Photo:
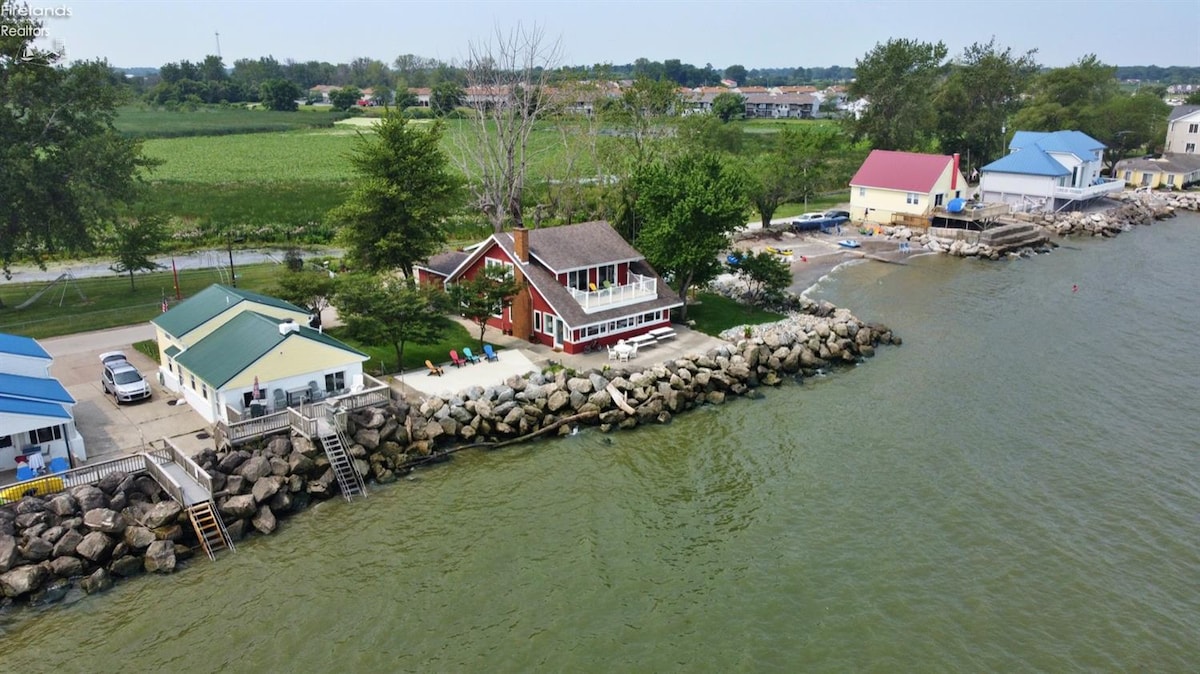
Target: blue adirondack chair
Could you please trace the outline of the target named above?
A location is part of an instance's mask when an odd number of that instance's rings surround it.
[[[69,462],[67,458],[63,457],[55,457],[50,460],[49,465],[49,473],[54,474],[63,473],[69,471]]]
[[[487,361],[498,361],[498,357],[493,348],[491,344],[487,344],[483,347]]]
[[[18,465],[16,473],[16,479],[19,481],[32,480],[35,476],[34,470],[30,467],[26,465]]]
[[[471,363],[480,363],[480,358],[472,353],[470,347],[464,347],[463,351],[463,355],[466,360]]]

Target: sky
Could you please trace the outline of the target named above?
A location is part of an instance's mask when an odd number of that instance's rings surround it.
[[[1108,65],[1200,66],[1200,0],[987,0],[843,0],[799,1],[769,0],[512,1],[398,0],[385,1],[241,0],[26,0],[31,8],[61,15],[45,19],[43,46],[62,46],[69,60],[104,58],[117,67],[153,67],[179,60],[199,61],[218,51],[228,66],[236,60],[270,55],[279,60],[347,62],[357,57],[376,58],[389,64],[401,53],[449,61],[462,60],[469,48],[517,25],[540,27],[551,41],[560,40],[562,64],[631,63],[641,56],[654,61],[676,58],[696,66],[795,67],[851,66],[878,43],[895,37],[945,43],[953,57],[970,44],[995,39],[1018,54],[1037,48],[1036,60],[1044,66],[1060,67],[1092,52]]]

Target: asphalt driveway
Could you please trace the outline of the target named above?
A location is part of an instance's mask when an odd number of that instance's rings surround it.
[[[77,429],[84,439],[89,461],[108,459],[119,455],[139,452],[149,443],[163,437],[191,437],[209,430],[207,422],[188,406],[171,404],[176,399],[157,382],[157,363],[132,348],[134,342],[153,338],[155,332],[149,324],[140,325],[38,340],[54,359],[51,372],[77,401],[73,410]],[[152,398],[144,401],[117,405],[112,396],[106,395],[100,382],[100,353],[113,350],[122,350],[129,360],[147,379],[153,390]]]

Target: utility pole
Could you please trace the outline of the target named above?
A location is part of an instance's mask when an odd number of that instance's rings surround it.
[[[221,55],[221,52],[219,38],[219,31],[214,33],[216,40],[216,54],[220,59]]]
[[[230,270],[230,280],[232,287],[236,288],[237,286],[233,255],[232,254],[232,235],[227,233],[227,241]]]

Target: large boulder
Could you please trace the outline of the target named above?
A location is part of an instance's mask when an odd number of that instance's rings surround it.
[[[50,571],[60,578],[68,578],[81,575],[83,571],[83,562],[74,556],[64,556],[56,558],[50,562]]]
[[[181,505],[173,500],[164,500],[152,506],[142,519],[142,524],[149,529],[154,529],[175,522],[178,518],[183,509]]]
[[[124,555],[114,555],[116,558],[108,567],[111,573],[124,578],[132,577],[141,573],[143,569],[143,561],[140,557],[129,554]]]
[[[78,503],[74,497],[67,493],[59,493],[50,498],[47,502],[47,508],[52,512],[60,517],[68,517],[79,512],[79,507]]]
[[[271,467],[269,459],[263,456],[253,456],[237,468],[237,473],[244,477],[248,482],[254,482],[263,477],[271,474]]]
[[[121,534],[127,526],[125,521],[118,512],[105,508],[97,508],[85,512],[84,517],[84,523],[90,530],[114,534]]]
[[[47,569],[41,565],[24,565],[15,568],[5,573],[0,575],[0,592],[7,597],[18,597],[38,589],[47,577]]]
[[[53,545],[44,539],[39,537],[30,539],[20,550],[22,557],[32,562],[41,562],[50,558],[53,549]]]
[[[88,594],[93,594],[107,590],[113,586],[113,581],[108,571],[101,567],[80,583],[82,589]]]
[[[126,528],[123,534],[123,539],[128,546],[136,550],[143,550],[153,543],[157,538],[151,529],[141,526],[131,526]]]
[[[175,545],[170,541],[156,541],[150,545],[145,554],[144,561],[144,567],[147,572],[170,573],[174,571],[176,567]]]
[[[85,512],[99,508],[106,508],[110,504],[107,495],[101,490],[95,486],[87,485],[72,490],[71,494],[75,499],[78,505],[78,512]]]
[[[277,525],[277,521],[269,506],[263,504],[258,510],[255,515],[251,518],[250,522],[260,533],[269,534],[273,532]]]
[[[15,537],[11,535],[0,535],[0,573],[6,572],[19,563],[20,559],[20,554]]]
[[[277,492],[284,483],[284,478],[275,475],[271,475],[258,480],[254,485],[251,491],[251,495],[256,503],[261,503],[265,502],[269,499]]]
[[[115,543],[113,539],[104,533],[99,531],[94,531],[84,536],[76,548],[76,553],[81,556],[93,562],[100,563],[106,560]]]
[[[225,515],[237,519],[242,519],[250,517],[256,513],[257,509],[257,504],[253,496],[248,494],[229,497],[220,507],[220,512]]]
[[[52,553],[52,557],[58,557],[76,554],[76,550],[78,546],[84,538],[83,534],[73,529],[69,529],[64,534],[55,544]]]

